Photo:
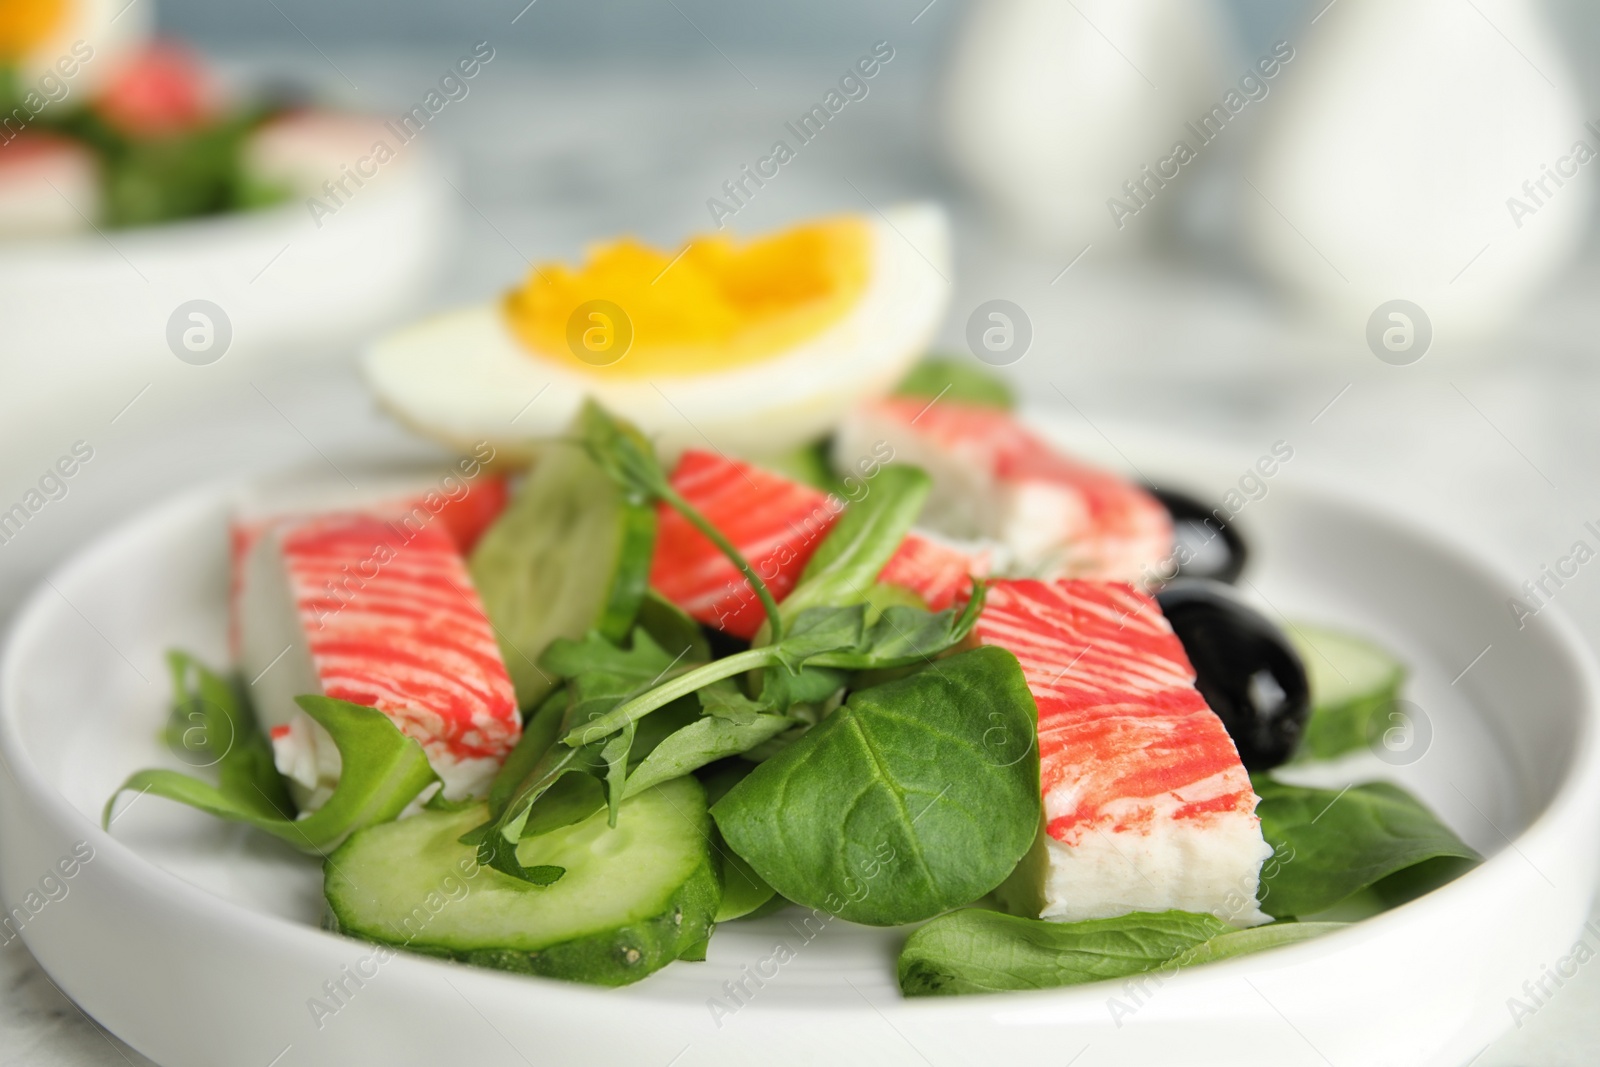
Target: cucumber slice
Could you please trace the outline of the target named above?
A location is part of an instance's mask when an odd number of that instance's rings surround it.
[[[469,561],[471,575],[496,634],[521,707],[530,708],[552,690],[555,680],[537,667],[537,659],[555,638],[579,639],[593,629],[615,642],[626,636],[645,596],[655,536],[655,510],[647,503],[629,499],[580,447],[564,443],[549,448],[506,509],[480,540]]]
[[[538,887],[477,864],[474,850],[457,839],[488,818],[482,804],[456,813],[427,812],[356,833],[328,859],[324,889],[335,929],[355,937],[482,966],[610,986],[631,983],[667,965],[710,935],[719,903],[719,882],[709,845],[711,830],[704,791],[692,776],[667,782],[623,802],[617,828],[609,828],[604,810],[579,823],[520,842],[517,858],[525,865],[556,865],[566,871],[552,886]]]
[[[1300,758],[1329,759],[1369,745],[1376,730],[1387,725],[1386,712],[1394,703],[1407,674],[1404,665],[1388,653],[1365,639],[1347,633],[1313,626],[1292,625],[1288,635],[1305,662],[1313,708],[1299,752]]]

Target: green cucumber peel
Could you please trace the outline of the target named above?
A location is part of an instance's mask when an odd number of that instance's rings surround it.
[[[1288,627],[1288,636],[1305,663],[1313,707],[1296,758],[1300,760],[1330,759],[1377,744],[1383,731],[1395,723],[1399,695],[1408,675],[1403,663],[1369,640],[1343,631],[1301,624]]]
[[[634,499],[664,502],[680,514],[727,557],[747,580],[759,599],[767,616],[767,624],[775,634],[782,634],[783,624],[776,601],[766,583],[733,544],[673,488],[650,443],[637,428],[611,415],[592,400],[587,400],[580,413],[578,423],[579,441],[597,465]]]
[[[583,448],[571,440],[554,442],[471,552],[468,568],[498,642],[521,707],[531,709],[556,686],[556,678],[540,666],[540,659],[555,640],[580,638],[593,629],[614,642],[627,638],[647,599],[649,571],[655,542],[657,515],[654,505],[617,485]]]

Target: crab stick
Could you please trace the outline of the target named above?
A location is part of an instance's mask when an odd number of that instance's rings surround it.
[[[839,430],[835,454],[854,455],[878,442],[888,442],[897,460],[923,468],[935,481],[923,524],[958,540],[994,540],[1005,548],[1011,571],[1041,577],[1081,577],[1134,582],[1155,571],[1173,548],[1171,516],[1155,497],[1116,474],[1075,461],[1020,424],[1009,412],[993,408],[917,398],[889,398],[858,408]]]
[[[672,486],[741,552],[780,602],[794,589],[805,566],[846,505],[842,499],[755,466],[711,453],[690,451],[682,456],[671,477]],[[762,606],[748,582],[719,549],[670,506],[659,507],[657,540],[650,578],[652,587],[696,619],[740,638],[752,638],[764,620]],[[935,610],[946,608],[969,587],[968,574],[986,575],[989,555],[980,550],[970,554],[913,530],[886,565],[878,580],[910,588]]]
[[[1264,843],[1249,777],[1223,724],[1194,685],[1195,675],[1183,648],[1154,600],[1124,583],[1081,580],[1000,580],[992,582],[976,630],[979,641],[1005,648],[1017,656],[1038,707],[1038,741],[1045,821],[1034,847],[1001,891],[1007,906],[1022,915],[1064,921],[1105,918],[1132,912],[1174,909],[1212,913],[1241,927],[1267,921],[1257,907],[1258,871],[1272,850]]]
[[[294,703],[297,694],[320,694],[376,708],[390,716],[402,732],[421,743],[449,798],[483,793],[521,734],[521,720],[508,673],[457,544],[441,523],[411,528],[368,512],[349,512],[275,521],[259,532],[246,553],[240,615],[240,664],[264,726],[269,729],[278,769],[289,778],[302,808],[315,808],[329,796],[340,772],[340,757],[329,736]]]

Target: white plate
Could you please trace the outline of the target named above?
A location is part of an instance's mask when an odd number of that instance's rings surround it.
[[[221,308],[231,327],[230,358],[295,359],[303,353],[323,354],[356,339],[416,301],[442,259],[454,197],[438,159],[416,147],[335,214],[315,220],[302,197],[269,209],[102,233],[0,242],[0,372],[9,388],[0,408],[36,406],[47,397],[113,379],[115,393],[184,371],[167,340],[169,320],[181,304],[203,299]]]
[[[1402,652],[1415,670],[1409,696],[1427,712],[1434,738],[1421,760],[1395,769],[1365,755],[1323,772],[1348,779],[1390,775],[1417,791],[1489,861],[1432,895],[1318,941],[1184,972],[1164,982],[922,1001],[901,1000],[892,973],[900,933],[829,922],[809,941],[798,910],[721,929],[704,965],[678,964],[627,990],[607,991],[406,957],[391,959],[358,986],[344,972],[369,957],[369,947],[318,930],[320,867],[274,842],[157,798],[136,799],[107,836],[96,827],[101,803],[131,769],[175,763],[156,740],[167,698],[161,652],[178,645],[220,662],[224,651],[225,521],[222,489],[207,489],[162,505],[110,534],[43,585],[18,618],[0,672],[0,753],[11,773],[0,778],[0,894],[15,907],[79,841],[95,854],[25,925],[22,936],[54,979],[109,1029],[165,1066],[597,1062],[638,1064],[1029,1063],[1224,1065],[1461,1064],[1511,1022],[1506,1001],[1570,950],[1595,886],[1600,819],[1600,752],[1594,667],[1568,623],[1549,610],[1519,633],[1506,606],[1512,583],[1435,533],[1323,487],[1297,484],[1287,469],[1241,517],[1257,550],[1248,585],[1277,612],[1359,626]],[[1173,485],[1218,494],[1239,476],[1232,462],[1206,464],[1194,449],[1120,433],[1117,443],[1140,470]],[[782,941],[797,954],[735,1011],[727,991]],[[338,1013],[316,1021],[307,1002],[341,979],[348,993]]]

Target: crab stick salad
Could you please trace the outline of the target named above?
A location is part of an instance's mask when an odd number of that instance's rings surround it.
[[[834,217],[761,238],[698,237],[670,252],[626,239],[597,244],[580,264],[542,263],[497,299],[407,328],[370,346],[365,369],[376,395],[402,420],[466,454],[452,466],[361,471],[354,483],[301,472],[254,486],[234,501],[230,672],[173,652],[174,710],[167,734],[177,756],[215,779],[155,767],[124,783],[270,833],[322,860],[330,926],[342,934],[476,965],[610,986],[634,982],[676,961],[704,960],[718,929],[793,906],[856,924],[909,927],[896,974],[906,996],[1035,989],[1186,966],[1315,937],[1442,883],[1479,857],[1410,793],[1383,781],[1312,789],[1276,773],[1287,762],[1352,756],[1390,728],[1405,668],[1363,637],[1296,624],[1293,638],[1225,583],[1247,565],[1242,534],[1181,491],[1143,485],[1070,454],[1012,410],[1006,386],[967,362],[923,353],[944,311],[945,222],[937,206],[916,204],[875,217]],[[436,908],[443,877],[468,887]]]
[[[252,210],[298,197],[325,197],[324,181],[348,181],[341,168],[391,137],[377,120],[278,102],[236,98],[193,51],[176,42],[148,38],[150,1],[132,5],[124,0],[9,0],[0,7],[0,239],[56,237]]]

